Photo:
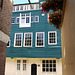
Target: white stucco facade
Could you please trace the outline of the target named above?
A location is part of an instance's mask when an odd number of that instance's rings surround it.
[[[62,59],[46,58],[16,58],[10,59],[12,58],[6,58],[6,62],[5,75],[31,75],[31,68],[32,70],[31,66],[32,64],[36,64],[37,66],[37,75],[62,75]],[[43,72],[42,69],[42,60],[56,60],[56,72]],[[26,70],[23,70],[23,62],[21,61],[26,60],[27,61],[26,66]],[[17,70],[17,60],[21,60],[20,66],[20,70]]]

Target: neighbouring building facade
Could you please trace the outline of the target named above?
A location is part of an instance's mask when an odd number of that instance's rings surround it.
[[[57,31],[59,30],[55,29],[53,25],[52,26],[48,24],[48,14],[46,13],[42,13],[41,15],[41,11],[40,4],[41,3],[46,0],[39,0],[39,2],[30,4],[18,4],[13,6],[13,11],[11,27],[11,34],[9,43],[6,45],[8,46],[7,49],[6,70],[5,75],[62,75],[62,61],[61,44],[61,30]],[[51,10],[50,12],[52,12]]]
[[[7,44],[10,39],[10,32],[11,26],[12,12],[13,4],[13,0],[0,0],[0,75],[4,75],[5,73],[5,66],[6,58],[6,54]]]

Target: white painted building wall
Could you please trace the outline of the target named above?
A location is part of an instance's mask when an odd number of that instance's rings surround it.
[[[37,75],[62,75],[62,59],[58,59],[48,58],[16,58],[10,59],[12,58],[8,58],[7,57],[6,62],[5,75],[31,75],[31,65],[33,64],[37,64]],[[51,60],[49,59],[53,60],[51,59],[56,60],[56,72],[42,72],[42,60]],[[22,60],[20,61],[27,60],[27,65],[26,70],[23,70],[23,64],[21,61],[21,70],[17,70],[17,60]]]

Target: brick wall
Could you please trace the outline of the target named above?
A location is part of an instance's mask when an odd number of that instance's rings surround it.
[[[0,30],[1,30],[6,34],[10,36],[11,23],[12,13],[12,4],[10,0],[3,0],[3,7],[0,13]]]
[[[4,69],[5,65],[6,55],[6,44],[4,42],[0,41],[0,75],[4,75],[5,73],[5,67]]]
[[[1,31],[6,35],[10,36],[11,23],[12,13],[13,4],[12,0],[3,0],[3,6],[1,10],[0,8],[0,31]],[[5,68],[6,54],[6,42],[2,42],[0,38],[0,75],[4,75],[5,73]],[[4,36],[0,35],[1,38]],[[5,39],[7,39],[6,37]]]

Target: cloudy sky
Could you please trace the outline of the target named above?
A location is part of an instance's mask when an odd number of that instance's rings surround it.
[[[14,4],[19,4],[28,3],[28,0],[14,0]],[[34,2],[38,2],[38,0],[31,0],[32,4]]]

